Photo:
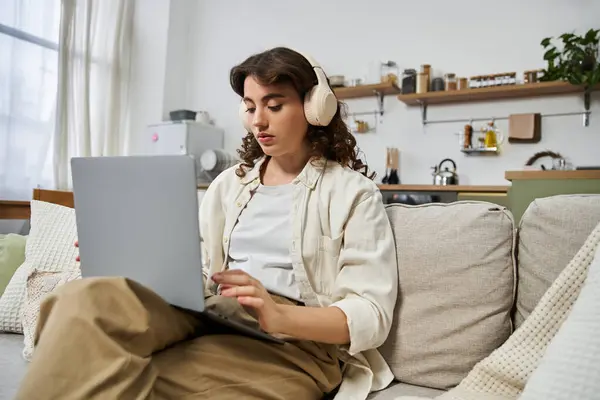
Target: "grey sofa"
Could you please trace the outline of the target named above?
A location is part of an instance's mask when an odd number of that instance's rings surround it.
[[[13,399],[18,383],[24,374],[27,366],[21,355],[23,346],[23,335],[5,333],[0,335],[0,399],[4,400]]]
[[[600,195],[565,195],[539,199],[532,203],[520,221],[515,224],[509,211],[491,203],[469,202],[415,206],[389,205],[387,210],[394,229],[399,261],[400,291],[394,324],[388,340],[380,349],[398,380],[387,388],[370,395],[369,399],[390,400],[403,395],[434,397],[456,385],[474,365],[503,343],[506,339],[527,317],[543,294],[574,255],[600,220]],[[4,333],[0,337],[0,399],[12,399],[27,365],[21,356],[24,336]]]

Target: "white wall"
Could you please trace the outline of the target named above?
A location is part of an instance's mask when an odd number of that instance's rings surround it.
[[[379,60],[396,60],[402,68],[417,68],[424,63],[431,63],[435,76],[452,71],[461,76],[539,68],[543,67],[541,39],[568,31],[598,28],[600,2],[592,0],[535,0],[526,2],[515,0],[501,2],[468,0],[419,2],[415,1],[354,0],[334,1],[305,0],[301,2],[266,0],[231,0],[227,1],[207,0],[188,5],[191,14],[189,50],[180,60],[189,64],[191,91],[179,94],[180,102],[168,102],[173,105],[185,105],[196,110],[207,110],[226,131],[226,148],[233,150],[239,145],[243,131],[237,117],[238,98],[229,87],[228,75],[230,68],[251,54],[278,45],[294,47],[311,53],[324,67],[328,74],[343,74],[350,77],[377,77]],[[505,145],[502,155],[495,157],[466,156],[459,152],[456,132],[462,129],[464,123],[436,125],[421,128],[419,109],[406,107],[393,96],[387,96],[385,102],[386,113],[377,133],[356,136],[367,160],[381,178],[384,173],[384,154],[386,145],[401,148],[401,178],[403,183],[431,183],[430,167],[449,156],[457,162],[462,184],[506,184],[503,171],[518,168],[535,152],[548,149],[560,152],[576,164],[600,164],[600,99],[596,95],[590,127],[582,127],[580,116],[543,119],[543,141],[534,145]],[[575,95],[537,100],[508,101],[451,106],[429,107],[429,118],[441,118],[503,116],[511,113],[580,111],[583,100]],[[349,100],[350,111],[372,110],[375,106],[375,100]],[[498,121],[499,128],[507,131],[506,121]]]
[[[133,134],[132,151],[136,152],[141,148],[144,129],[146,125],[161,120],[163,111],[163,102],[165,97],[164,88],[166,69],[170,0],[136,0],[135,7],[133,34],[131,74],[131,106],[131,127]]]

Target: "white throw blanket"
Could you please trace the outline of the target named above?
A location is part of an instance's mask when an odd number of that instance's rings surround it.
[[[600,225],[598,225],[587,239],[583,246],[546,292],[530,315],[502,346],[476,365],[457,387],[435,398],[437,400],[516,400],[523,391],[528,380],[542,358],[548,345],[558,331],[578,297],[587,275],[588,270],[600,243]],[[409,396],[400,396],[395,400],[430,400],[429,398]]]

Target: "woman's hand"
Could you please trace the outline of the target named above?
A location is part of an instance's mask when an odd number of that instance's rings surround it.
[[[346,315],[339,307],[308,307],[275,303],[263,285],[244,271],[238,270],[226,270],[212,276],[213,281],[221,286],[221,295],[229,297],[236,297],[241,305],[253,308],[256,312],[261,328],[270,334],[282,334],[304,340],[336,344],[348,344],[350,340]]]
[[[244,306],[250,307],[256,311],[259,323],[262,329],[269,333],[280,333],[278,329],[282,319],[282,314],[279,305],[275,303],[268,292],[260,282],[242,270],[227,270],[222,272],[216,273],[212,276],[212,280],[221,286],[221,295],[228,297],[236,297],[239,303]]]

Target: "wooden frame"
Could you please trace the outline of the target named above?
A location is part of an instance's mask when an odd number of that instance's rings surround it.
[[[30,201],[24,201],[0,200],[0,220],[28,220],[30,217]],[[68,191],[64,191],[41,189],[37,188],[33,190],[33,200],[38,200],[73,208],[74,206],[73,197],[73,193]]]

